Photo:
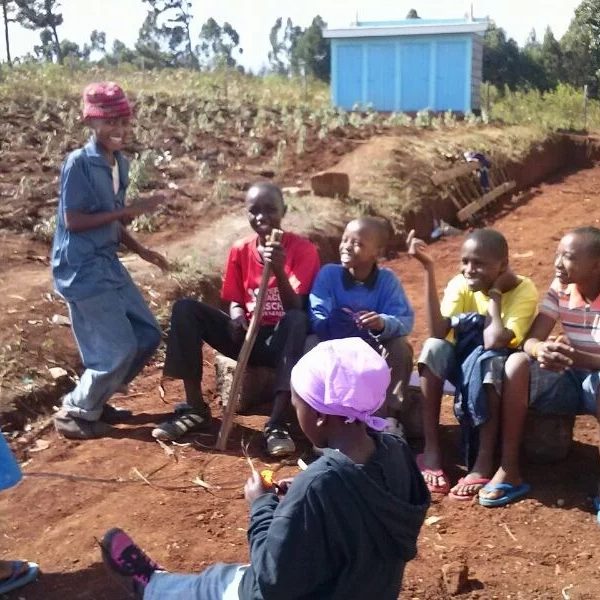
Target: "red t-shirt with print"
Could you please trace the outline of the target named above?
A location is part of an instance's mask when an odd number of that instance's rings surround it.
[[[258,237],[256,234],[236,242],[230,250],[226,265],[221,294],[222,299],[227,302],[235,302],[245,307],[246,316],[249,320],[254,309],[264,266],[258,251]],[[282,245],[286,253],[285,272],[294,291],[300,295],[308,295],[320,266],[320,261],[316,247],[309,240],[289,232],[283,232]],[[261,325],[275,325],[285,314],[275,277],[270,276]]]

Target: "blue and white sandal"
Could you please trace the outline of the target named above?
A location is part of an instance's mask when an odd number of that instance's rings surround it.
[[[9,578],[0,580],[0,594],[4,594],[17,589],[25,585],[34,581],[39,576],[39,567],[36,563],[16,560],[10,561],[11,567],[11,574]],[[23,565],[27,565],[28,569],[22,573]]]
[[[600,523],[600,496],[597,496],[593,498],[593,506],[594,510],[596,513],[596,519],[599,525]]]

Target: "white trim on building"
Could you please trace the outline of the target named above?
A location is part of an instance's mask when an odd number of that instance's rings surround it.
[[[487,21],[471,22],[448,24],[434,24],[412,25],[388,26],[357,26],[340,29],[327,29],[323,30],[323,37],[332,39],[349,38],[380,37],[419,35],[449,34],[464,33],[484,33],[487,29],[489,25]]]

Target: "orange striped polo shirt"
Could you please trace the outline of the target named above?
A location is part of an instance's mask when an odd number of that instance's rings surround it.
[[[555,279],[543,299],[539,308],[539,313],[548,316],[561,324],[564,333],[573,347],[578,350],[594,354],[600,354],[600,295],[591,303],[586,302],[575,284],[562,285],[559,280]]]

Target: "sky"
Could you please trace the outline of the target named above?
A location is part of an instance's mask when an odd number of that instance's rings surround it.
[[[535,28],[540,40],[547,26],[551,27],[558,40],[567,29],[580,0],[476,0],[469,2],[462,0],[211,0],[192,0],[193,36],[197,38],[202,23],[211,16],[220,24],[227,20],[238,31],[243,54],[236,57],[241,64],[255,71],[267,62],[269,30],[278,16],[290,17],[295,24],[307,27],[317,13],[333,28],[348,26],[357,16],[359,20],[392,20],[403,19],[410,8],[415,8],[422,18],[461,18],[469,11],[472,3],[474,16],[491,18],[522,46],[530,31]],[[119,39],[130,47],[134,44],[147,10],[142,0],[103,0],[96,2],[81,0],[60,0],[64,22],[58,30],[59,39],[65,38],[82,45],[88,41],[91,30],[105,31],[107,38],[107,48],[111,48],[114,40]],[[39,43],[39,32],[28,31],[17,24],[10,24],[11,53],[13,57],[32,52],[34,45]],[[5,35],[0,35],[0,58],[6,59]]]

